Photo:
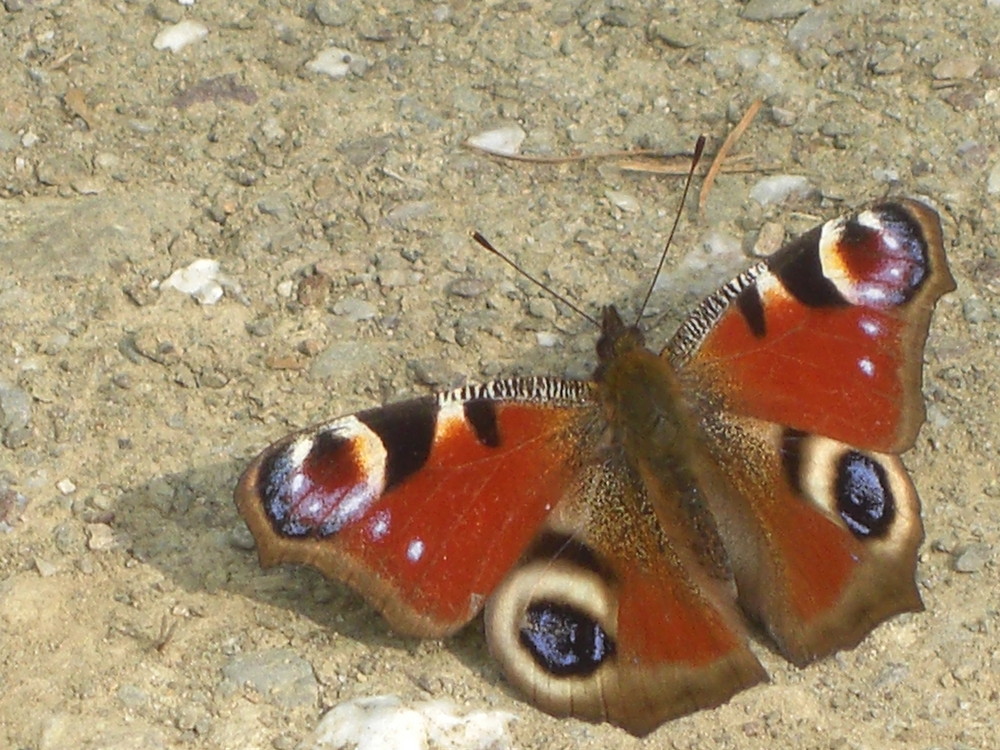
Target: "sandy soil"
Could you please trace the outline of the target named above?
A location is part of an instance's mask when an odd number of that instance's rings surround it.
[[[1000,127],[1000,4],[993,2],[680,2],[393,2],[384,4],[291,2],[6,0],[0,22],[0,521],[0,746],[12,748],[293,748],[309,733],[323,710],[349,697],[394,693],[406,699],[448,698],[470,709],[499,708],[516,714],[511,740],[519,747],[992,748],[1000,703],[997,317],[1000,312]],[[756,96],[766,105],[738,148],[755,167],[809,178],[811,194],[764,208],[748,196],[765,172],[721,176],[703,215],[688,211],[653,307],[678,315],[747,260],[742,255],[768,221],[787,234],[890,192],[925,196],[941,210],[958,291],[940,304],[927,347],[928,422],[906,460],[924,500],[927,539],[917,573],[928,610],[881,626],[855,650],[800,671],[760,649],[773,680],[718,709],[670,723],[641,743],[612,728],[549,718],[508,691],[486,652],[478,624],[446,643],[400,640],[353,593],[302,568],[260,572],[230,497],[247,457],[290,429],[390,399],[507,373],[588,375],[594,332],[467,240],[476,227],[586,308],[612,302],[632,310],[647,283],[680,192],[677,178],[626,174],[603,162],[551,166],[498,161],[462,148],[466,137],[498,125],[521,124],[527,153],[556,154],[645,146],[685,152],[703,130],[715,145]],[[157,284],[198,258],[217,259],[227,280],[223,299],[207,306]],[[155,35],[184,18],[204,23],[208,36],[176,53],[153,48]],[[344,79],[309,71],[305,65],[329,45],[349,50],[353,62]],[[272,691],[260,682],[270,658],[288,667]],[[667,340],[669,322],[650,339]]]

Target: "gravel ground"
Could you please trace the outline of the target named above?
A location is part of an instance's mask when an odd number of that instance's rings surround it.
[[[496,2],[192,1],[4,0],[0,23],[0,746],[14,748],[307,748],[321,713],[344,700],[372,695],[450,699],[465,709],[514,713],[509,743],[524,748],[994,748],[1000,697],[997,420],[1000,190],[1000,3],[765,0],[661,3],[608,1]],[[647,146],[682,153],[705,131],[713,149],[755,97],[765,105],[737,148],[755,171],[720,176],[704,212],[687,211],[653,307],[673,320],[741,265],[759,234],[785,236],[888,193],[924,196],[941,210],[958,291],[940,304],[928,344],[925,378],[929,420],[906,460],[924,499],[927,537],[918,572],[928,611],[882,625],[856,649],[800,671],[760,648],[773,682],[636,741],[612,727],[549,718],[512,695],[487,655],[478,623],[445,643],[396,638],[355,594],[302,568],[260,572],[230,496],[247,457],[292,428],[398,397],[509,373],[589,374],[594,335],[585,323],[470,243],[467,233],[477,228],[583,306],[636,307],[664,239],[681,189],[677,177],[626,173],[607,162],[536,164],[498,160],[462,147],[468,136],[516,124],[527,134],[521,150],[543,156]],[[219,262],[215,304],[201,304],[162,281],[203,257]],[[750,196],[754,186],[773,173],[805,177],[810,189],[766,206]],[[666,341],[668,322],[649,339]]]

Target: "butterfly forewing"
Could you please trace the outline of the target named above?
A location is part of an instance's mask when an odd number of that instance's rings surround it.
[[[680,329],[663,352],[679,370],[691,394],[705,388],[724,398],[726,409],[870,449],[896,453],[911,447],[924,416],[921,388],[922,354],[931,312],[938,298],[955,287],[944,254],[939,217],[930,208],[913,200],[877,205],[850,217],[830,221],[800,238],[707,298]]]
[[[526,549],[549,512],[565,494],[594,421],[600,418],[589,383],[542,378],[527,378],[502,381],[366,411],[297,433],[271,446],[246,471],[236,491],[237,503],[257,540],[261,563],[302,562],[357,588],[402,633],[435,637],[455,631],[478,613],[488,595]]]

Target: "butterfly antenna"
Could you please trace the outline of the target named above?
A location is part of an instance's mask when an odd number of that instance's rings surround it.
[[[637,327],[655,287],[655,286],[662,269],[683,212],[690,186],[693,180],[694,173],[702,155],[706,141],[705,135],[700,135],[696,143],[690,167],[674,221],[647,292],[639,308],[635,324]]]
[[[495,248],[479,231],[472,232],[472,238],[482,247],[502,260],[527,279],[545,291],[554,298],[599,328],[601,324],[594,318],[564,296],[558,293],[549,286],[526,271],[510,258]]]

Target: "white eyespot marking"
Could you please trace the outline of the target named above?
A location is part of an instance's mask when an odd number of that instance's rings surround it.
[[[845,297],[854,304],[869,305],[876,307],[883,307],[892,302],[893,298],[889,295],[884,287],[875,286],[874,284],[855,284],[849,297],[846,293]]]
[[[861,212],[857,216],[857,223],[862,226],[869,228],[877,232],[883,233],[884,225],[883,221],[878,213],[871,210],[866,210]],[[884,232],[887,235],[891,233]]]
[[[770,302],[774,302],[780,299],[785,299],[789,297],[787,290],[783,283],[772,273],[762,273],[756,280],[756,285],[761,299]]]
[[[406,552],[407,559],[412,563],[418,562],[421,558],[424,552],[425,548],[424,542],[417,537],[409,542]]]
[[[454,430],[467,429],[464,408],[464,403],[459,401],[452,401],[440,405],[437,416],[436,422],[435,443],[439,443],[447,439],[454,434]]]
[[[298,509],[301,515],[312,518],[320,515],[324,508],[323,498],[313,495]]]
[[[301,467],[307,457],[312,449],[314,444],[313,438],[308,436],[304,436],[297,439],[289,448],[287,454],[289,462],[296,467]]]
[[[333,492],[323,491],[327,488],[314,487],[310,488],[325,505],[323,527],[325,533],[333,533],[358,520],[381,495],[384,488],[385,474],[386,450],[381,438],[354,416],[347,416],[330,423],[319,431],[320,438],[325,432],[337,439],[348,441],[345,450],[349,451],[350,463],[357,467],[359,481],[349,486],[336,488]]]
[[[883,326],[877,321],[870,318],[861,318],[859,325],[861,331],[871,338],[877,338],[883,334]]]
[[[305,483],[305,478],[303,474],[299,473],[295,473],[292,477],[290,484],[290,490],[292,494],[299,494],[303,488]]]
[[[858,359],[858,366],[862,373],[870,378],[874,376],[875,372],[875,366],[871,359],[865,357]]]
[[[374,515],[369,524],[368,530],[370,538],[374,541],[379,541],[384,538],[390,529],[391,523],[391,515],[389,510],[380,510]]]

